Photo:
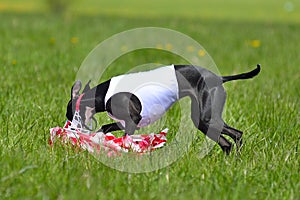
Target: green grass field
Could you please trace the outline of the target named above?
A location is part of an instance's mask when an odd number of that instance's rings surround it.
[[[68,13],[64,16],[57,16],[43,13],[44,7],[29,2],[25,4],[10,4],[11,1],[0,1],[0,167],[0,199],[236,199],[300,199],[300,159],[299,155],[300,137],[299,99],[300,95],[299,20],[299,4],[293,1],[295,10],[289,13],[282,11],[286,1],[269,1],[250,3],[248,12],[241,12],[248,4],[241,5],[232,0],[228,5],[222,5],[220,0],[209,1],[224,6],[217,8],[211,3],[202,9],[207,11],[202,14],[188,14],[196,12],[192,3],[185,7],[175,0],[172,9],[165,12],[157,6],[149,5],[153,12],[139,8],[142,4],[135,0],[119,11],[117,1],[105,2],[99,10],[88,4],[82,5],[76,15]],[[176,162],[165,168],[150,173],[132,174],[118,171],[105,166],[86,152],[79,152],[69,147],[57,145],[52,149],[48,144],[49,128],[63,124],[65,120],[65,110],[70,94],[70,90],[82,61],[97,44],[114,34],[133,28],[148,26],[164,27],[179,31],[195,39],[206,49],[213,58],[221,74],[226,75],[248,71],[258,63],[262,65],[262,72],[252,80],[232,82],[225,84],[228,94],[224,117],[225,121],[244,132],[244,144],[241,156],[237,156],[234,152],[229,156],[224,156],[217,144],[205,158],[199,159],[199,142],[205,137],[199,132],[188,152]],[[116,70],[108,73],[107,77],[123,72],[134,66],[149,62],[172,63],[184,62],[179,57],[158,50],[146,50],[129,53],[112,64]],[[259,13],[256,17],[248,16],[247,13],[254,11]],[[214,8],[219,9],[217,16],[213,14]],[[174,9],[183,10],[178,15]],[[273,8],[262,13],[266,8]]]

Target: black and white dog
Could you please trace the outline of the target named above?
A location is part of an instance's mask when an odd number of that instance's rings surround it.
[[[94,114],[106,111],[110,117],[118,122],[110,124],[104,125],[99,129],[105,133],[118,130],[125,130],[125,134],[134,134],[135,130],[148,125],[159,119],[175,102],[182,98],[187,96],[191,98],[191,117],[193,122],[196,127],[210,138],[219,144],[222,149],[225,153],[229,154],[232,148],[232,144],[221,134],[229,135],[235,142],[238,148],[242,143],[242,136],[243,132],[231,127],[224,122],[222,118],[222,113],[226,98],[226,93],[222,84],[229,81],[240,79],[248,79],[257,75],[260,71],[260,65],[258,64],[256,69],[249,72],[231,76],[219,76],[204,68],[188,65],[173,65],[161,67],[150,71],[127,74],[114,77],[102,83],[91,89],[88,82],[80,96],[81,85],[81,81],[76,81],[71,90],[71,99],[68,104],[66,116],[69,120],[73,119],[76,103],[80,113],[80,117],[86,126],[92,119]]]

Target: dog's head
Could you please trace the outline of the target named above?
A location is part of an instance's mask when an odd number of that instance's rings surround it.
[[[71,98],[67,106],[66,116],[68,120],[72,121],[76,108],[76,103],[79,104],[79,114],[84,125],[87,126],[91,121],[95,113],[95,109],[94,100],[92,97],[93,95],[92,93],[89,85],[90,81],[88,82],[82,92],[82,94],[84,94],[79,102],[78,101],[78,100],[80,96],[80,92],[82,85],[81,81],[77,80],[74,84],[71,89]]]

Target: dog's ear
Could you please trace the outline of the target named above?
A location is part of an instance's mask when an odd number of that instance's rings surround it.
[[[86,91],[90,90],[90,84],[91,80],[89,80],[87,84],[85,86],[83,90],[83,93],[88,92]]]
[[[71,98],[74,99],[79,96],[79,92],[82,86],[81,81],[79,80],[77,80],[72,87],[71,92]]]

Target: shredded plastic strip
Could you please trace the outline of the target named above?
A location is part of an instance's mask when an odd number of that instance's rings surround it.
[[[144,153],[152,151],[156,149],[164,146],[167,140],[166,135],[168,131],[167,127],[158,134],[150,133],[152,134],[136,135],[117,137],[110,133],[105,134],[102,132],[91,133],[87,130],[85,130],[79,125],[78,127],[78,122],[81,123],[79,119],[76,123],[67,120],[64,127],[55,127],[50,129],[50,136],[49,143],[52,147],[57,140],[59,140],[65,144],[70,144],[75,147],[79,147],[81,149],[89,151],[90,153],[94,153],[102,151],[107,153],[109,156],[113,154],[115,155],[122,152],[129,152]]]

